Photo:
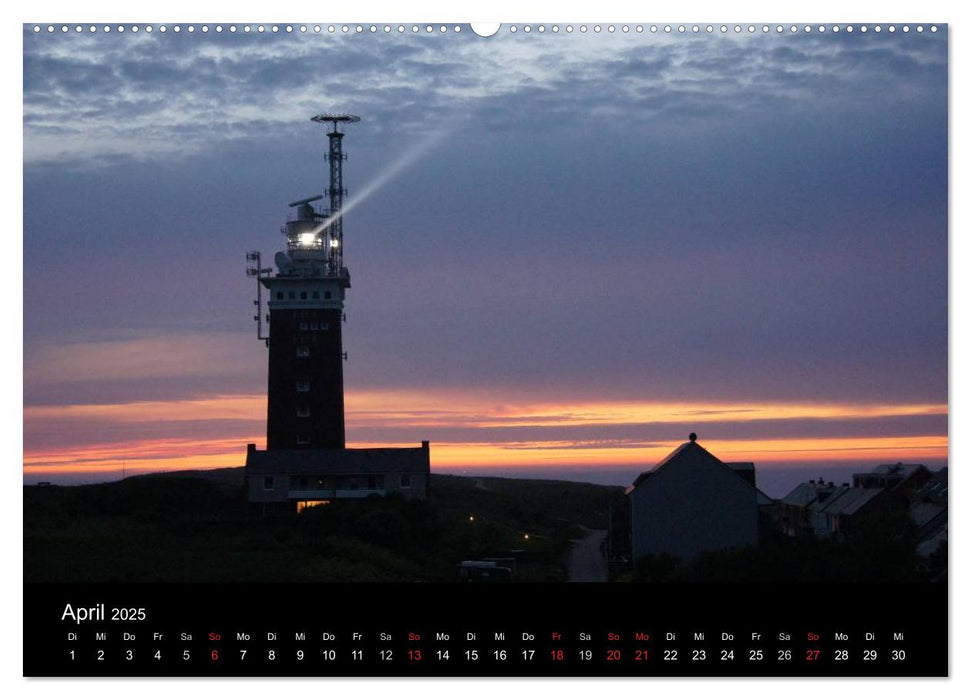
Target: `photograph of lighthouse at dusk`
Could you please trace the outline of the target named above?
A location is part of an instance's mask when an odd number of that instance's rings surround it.
[[[25,605],[44,612],[25,634],[25,675],[729,675],[948,675],[948,25],[503,25],[489,33],[464,25],[28,25],[23,35],[23,472]]]

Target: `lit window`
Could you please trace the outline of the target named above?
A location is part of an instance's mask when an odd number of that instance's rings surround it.
[[[270,476],[266,476],[264,479],[264,490],[274,490],[274,477]]]
[[[400,486],[403,488],[411,488],[411,483],[410,474],[400,474]]]
[[[298,346],[296,349],[296,357],[309,357],[310,353],[310,349],[309,346]]]
[[[326,506],[331,502],[328,500],[308,500],[306,501],[297,501],[297,512],[299,513],[307,509],[322,506]]]
[[[305,418],[310,416],[310,407],[298,407],[296,413],[297,417]]]
[[[298,434],[296,437],[296,441],[298,445],[305,445],[310,443],[310,438],[306,435]]]
[[[299,392],[310,392],[310,382],[305,380],[301,380],[296,382],[296,390]]]

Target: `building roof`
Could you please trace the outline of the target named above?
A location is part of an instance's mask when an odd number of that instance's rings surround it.
[[[654,475],[683,459],[697,459],[709,462],[734,474],[756,491],[756,497],[758,505],[766,505],[772,503],[772,499],[763,493],[746,478],[745,472],[755,472],[755,464],[750,462],[724,463],[696,442],[692,440],[681,444],[651,469],[640,474],[626,491],[628,495]]]
[[[246,466],[247,472],[257,474],[332,474],[429,473],[429,451],[423,447],[413,448],[324,449],[255,451],[248,452]]]
[[[948,484],[947,469],[946,467],[931,473],[930,478],[920,488],[913,492],[912,497],[917,500],[931,501],[937,503],[942,503],[946,504],[948,499]]]
[[[916,502],[909,505],[909,513],[912,520],[919,528],[923,527],[929,523],[934,519],[947,512],[947,505],[930,502]]]
[[[928,557],[937,549],[941,542],[947,542],[948,538],[948,529],[945,521],[942,527],[936,531],[927,538],[919,542],[916,548],[917,554],[922,557]]]
[[[801,483],[780,500],[783,504],[794,506],[805,507],[819,500],[821,494],[825,494],[826,497],[830,496],[837,488],[833,482],[824,482],[821,480]]]
[[[726,466],[735,471],[755,471],[755,466],[753,462],[722,462]]]
[[[906,477],[921,469],[926,469],[925,465],[915,464],[909,464],[898,463],[894,464],[886,464],[878,466],[869,473],[874,474],[899,474]]]
[[[821,513],[852,515],[856,513],[885,489],[879,488],[866,488],[841,486],[827,499],[818,506],[817,511]]]

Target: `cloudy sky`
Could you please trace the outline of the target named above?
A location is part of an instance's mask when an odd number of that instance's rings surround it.
[[[469,31],[364,33],[206,32],[196,32],[24,33],[24,481],[111,478],[141,470],[240,465],[248,442],[264,443],[266,352],[252,323],[254,283],[244,275],[246,250],[278,251],[287,202],[320,193],[325,186],[325,131],[308,118],[325,110],[361,114],[347,134],[345,259],[352,275],[345,330],[348,441],[353,446],[431,442],[433,470],[533,474],[626,483],[693,432],[722,459],[755,461],[768,492],[784,491],[810,469],[826,475],[898,460],[945,465],[947,448],[947,31],[804,33],[676,34],[537,31],[478,38]]]

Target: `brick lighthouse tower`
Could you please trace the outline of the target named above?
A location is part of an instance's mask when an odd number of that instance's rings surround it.
[[[324,114],[313,117],[313,122],[330,123],[328,161],[330,166],[329,211],[314,208],[313,203],[324,197],[320,196],[289,203],[296,210],[283,228],[287,249],[276,254],[277,274],[259,280],[269,293],[268,305],[270,318],[267,435],[267,449],[345,448],[343,377],[342,319],[345,290],[350,287],[349,273],[343,262],[342,204],[345,192],[342,182],[343,151],[340,125],[360,121],[356,115]]]
[[[409,497],[424,497],[428,482],[429,450],[427,441],[419,448],[345,449],[343,364],[347,357],[342,344],[343,303],[351,279],[343,261],[343,167],[342,128],[361,119],[351,114],[319,114],[311,120],[328,126],[329,149],[326,158],[329,165],[328,210],[313,205],[324,198],[323,194],[289,203],[293,212],[281,230],[286,240],[286,250],[275,254],[276,271],[263,267],[259,251],[248,252],[248,275],[257,278],[257,336],[268,345],[267,439],[265,452],[248,445],[246,471],[249,502],[284,509],[315,506],[336,498],[356,498],[398,491]],[[267,294],[269,332],[263,333],[263,289]]]

